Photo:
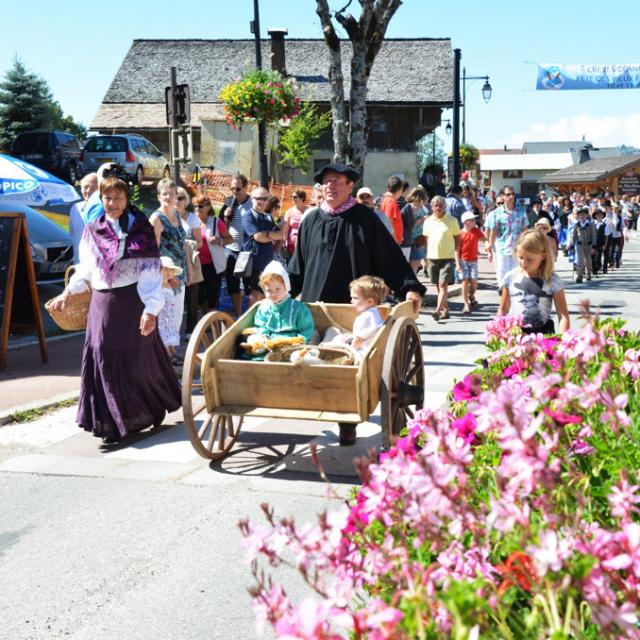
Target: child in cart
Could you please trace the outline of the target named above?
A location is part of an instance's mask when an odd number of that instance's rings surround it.
[[[372,342],[383,321],[377,308],[388,294],[387,286],[381,278],[372,276],[363,276],[350,283],[350,290],[351,304],[359,313],[354,322],[352,332],[346,333],[335,327],[329,328],[321,344],[325,345],[336,344],[349,344],[355,352],[355,359],[356,365]]]
[[[243,341],[240,345],[242,352],[240,357],[244,359],[263,360],[267,351],[286,346],[304,344],[308,342],[314,333],[314,321],[311,313],[305,304],[292,298],[289,293],[291,287],[289,276],[284,266],[278,260],[273,260],[264,269],[259,280],[259,285],[264,292],[265,298],[260,304],[255,314],[253,327],[245,330],[242,335]]]

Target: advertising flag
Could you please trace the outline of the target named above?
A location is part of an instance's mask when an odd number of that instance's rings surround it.
[[[536,89],[553,91],[564,90],[613,89],[631,89],[640,88],[640,64],[621,64],[613,65],[579,64],[566,65],[560,64],[538,64],[538,71]]]

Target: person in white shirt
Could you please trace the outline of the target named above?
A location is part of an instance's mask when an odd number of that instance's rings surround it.
[[[83,177],[80,183],[81,193],[83,200],[74,204],[71,209],[69,215],[69,232],[71,236],[73,245],[74,264],[78,264],[80,259],[79,256],[79,247],[85,224],[83,214],[90,198],[98,189],[98,178],[96,173],[89,173]]]
[[[80,244],[80,262],[63,293],[53,301],[53,308],[64,311],[71,296],[92,288],[82,362],[80,399],[76,419],[80,427],[103,439],[103,444],[112,444],[148,426],[161,424],[167,411],[172,412],[181,407],[181,392],[174,372],[157,330],[157,317],[164,303],[159,249],[153,228],[143,213],[130,208],[128,184],[116,177],[107,177],[99,186],[105,213],[87,225]]]

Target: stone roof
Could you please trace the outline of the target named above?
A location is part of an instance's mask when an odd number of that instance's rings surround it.
[[[165,105],[156,103],[102,103],[91,124],[91,130],[105,130],[154,129],[167,127]],[[191,102],[191,126],[200,128],[202,119],[226,121],[225,113],[222,104],[204,104]]]
[[[549,184],[572,183],[586,183],[597,182],[605,179],[611,175],[621,173],[629,169],[640,162],[640,154],[630,155],[596,158],[580,164],[576,164],[546,175],[541,178],[538,182],[545,182]]]
[[[134,40],[104,98],[103,103],[164,103],[164,91],[169,82],[170,66],[176,66],[178,83],[189,83],[192,103],[216,103],[221,87],[237,78],[242,71],[253,67],[255,60],[255,40]],[[385,39],[374,64],[369,81],[367,100],[372,103],[395,103],[452,106],[452,92],[453,58],[450,39]],[[328,74],[330,60],[326,44],[320,39],[285,39],[285,65],[288,73],[296,77],[303,97],[316,102],[328,102],[330,89]],[[343,70],[347,92],[350,80],[351,43],[343,40]],[[262,40],[263,65],[270,68],[271,40]]]

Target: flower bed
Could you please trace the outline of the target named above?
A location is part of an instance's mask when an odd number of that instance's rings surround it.
[[[640,467],[640,403],[637,392],[640,384],[640,336],[625,331],[621,320],[599,320],[585,312],[585,326],[556,338],[522,334],[517,317],[500,317],[486,328],[489,353],[484,365],[454,386],[448,407],[419,412],[395,447],[376,460],[360,461],[362,484],[353,501],[338,511],[320,515],[318,526],[298,526],[291,518],[278,520],[266,506],[266,526],[240,522],[257,581],[253,591],[258,627],[271,623],[278,638],[439,639],[640,638],[640,533],[638,471]],[[286,562],[296,567],[317,595],[295,604],[281,586],[266,580],[258,568],[258,556],[274,567]]]
[[[292,118],[299,112],[301,103],[300,99],[296,94],[296,88],[294,82],[285,78],[280,74],[274,71],[254,69],[245,73],[236,82],[225,85],[218,96],[225,108],[227,122],[234,127],[238,127],[248,121],[256,121],[275,122]]]

